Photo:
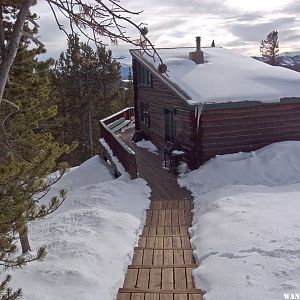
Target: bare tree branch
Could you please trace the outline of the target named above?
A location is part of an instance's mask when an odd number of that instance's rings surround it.
[[[22,35],[27,37],[33,41],[37,46],[41,46],[44,47],[44,45],[38,38],[34,37],[31,33],[24,31],[22,31]]]

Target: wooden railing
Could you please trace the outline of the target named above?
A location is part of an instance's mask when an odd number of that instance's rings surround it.
[[[133,150],[128,147],[125,143],[112,132],[110,130],[107,125],[108,125],[117,120],[123,117],[128,120],[134,115],[134,107],[130,107],[101,120],[100,121],[100,128],[102,137],[109,146],[112,151],[114,156],[116,156],[125,169],[129,174],[132,180],[133,179],[137,178],[137,167],[135,154]]]

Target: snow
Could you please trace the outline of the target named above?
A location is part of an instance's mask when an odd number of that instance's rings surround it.
[[[173,149],[172,154],[177,155],[182,155],[186,152],[178,150],[174,150]]]
[[[136,143],[137,146],[141,148],[147,149],[150,152],[154,153],[158,155],[158,149],[150,140],[146,140],[144,139]]]
[[[67,198],[61,207],[55,212],[44,220],[33,223],[28,230],[32,248],[36,248],[42,245],[46,245],[48,254],[44,262],[34,262],[27,265],[24,269],[13,272],[13,287],[22,287],[24,295],[23,300],[63,300],[67,299],[78,300],[88,300],[98,298],[102,300],[111,300],[115,298],[118,288],[122,286],[127,266],[130,263],[140,230],[142,226],[149,203],[150,189],[142,179],[130,180],[126,174],[116,179],[110,174],[106,164],[99,157],[95,156],[78,167],[71,169],[53,188],[50,194],[55,195],[61,188],[68,190]]]
[[[295,72],[285,68],[275,66],[271,66],[249,57],[243,56],[226,49],[214,47],[216,48],[203,48],[205,64],[196,64],[188,58],[189,53],[196,50],[192,48],[157,49],[164,63],[168,66],[167,78],[178,86],[182,90],[186,92],[191,99],[189,104],[220,103],[246,101],[277,102],[282,98],[287,97],[300,97],[300,73]],[[154,61],[144,53],[144,58],[157,68],[159,60]]]
[[[291,141],[274,144],[250,153],[241,153],[219,156],[211,160],[197,170],[182,176],[179,180],[180,184],[191,190],[194,196],[193,224],[190,229],[191,243],[194,250],[194,255],[199,266],[193,273],[197,287],[206,290],[205,300],[217,299],[221,300],[229,299],[236,300],[240,299],[259,300],[267,299],[278,300],[284,299],[284,293],[295,293],[300,291],[300,223],[299,219],[300,203],[300,142]]]

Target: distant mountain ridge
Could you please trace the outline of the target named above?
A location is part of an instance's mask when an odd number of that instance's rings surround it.
[[[292,52],[284,52],[280,54],[279,59],[279,66],[281,66],[298,71],[300,72],[300,51],[294,51]],[[261,57],[253,56],[253,58],[264,62],[264,61],[263,57]]]
[[[130,73],[130,70],[132,74],[132,72],[131,67],[132,69],[131,65],[121,63],[120,66],[121,64],[120,71],[121,79],[123,80],[128,79],[128,77]]]

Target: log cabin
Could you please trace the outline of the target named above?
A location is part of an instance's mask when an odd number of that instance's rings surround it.
[[[136,131],[143,132],[158,148],[163,149],[168,141],[184,152],[182,159],[187,162],[190,169],[195,169],[208,160],[218,155],[239,152],[250,152],[275,142],[290,140],[300,140],[300,74],[282,67],[271,66],[252,58],[243,56],[226,49],[217,47],[201,48],[199,36],[196,40],[196,49],[184,47],[180,48],[163,48],[157,50],[168,69],[166,74],[158,73],[158,60],[154,61],[149,56],[137,49],[130,50],[132,58]]]

